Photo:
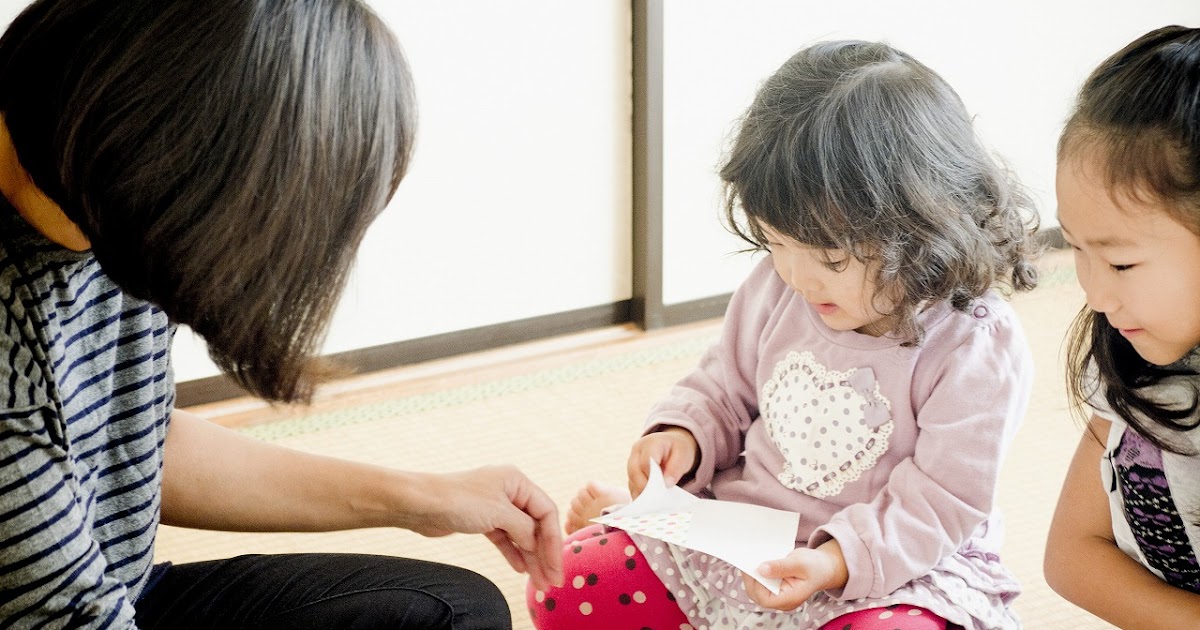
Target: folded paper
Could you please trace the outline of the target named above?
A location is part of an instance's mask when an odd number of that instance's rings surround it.
[[[732,565],[762,584],[774,594],[779,594],[781,581],[776,578],[764,578],[756,570],[765,561],[783,558],[794,549],[799,517],[797,513],[743,503],[698,498],[676,486],[667,486],[657,462],[651,461],[649,479],[641,494],[631,503],[592,521],[711,555]]]

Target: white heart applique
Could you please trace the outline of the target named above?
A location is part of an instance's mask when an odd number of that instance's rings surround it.
[[[858,479],[863,472],[872,468],[887,449],[894,424],[890,415],[890,402],[881,395],[871,368],[857,368],[842,372],[829,370],[817,362],[811,352],[798,353],[792,350],[775,368],[771,378],[763,385],[760,400],[760,416],[767,424],[770,437],[785,459],[784,469],[778,476],[779,482],[790,488],[821,499],[838,494],[846,484]]]

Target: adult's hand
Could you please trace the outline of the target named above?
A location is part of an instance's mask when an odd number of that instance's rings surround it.
[[[491,466],[463,472],[430,476],[428,487],[432,501],[407,528],[427,536],[439,536],[455,532],[483,534],[497,547],[515,570],[528,573],[535,587],[543,590],[552,585],[560,586],[562,579],[561,557],[562,541],[555,504],[549,496],[513,466]]]

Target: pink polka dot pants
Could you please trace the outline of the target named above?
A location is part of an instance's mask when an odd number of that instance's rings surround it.
[[[843,615],[824,625],[821,630],[947,630],[951,628],[959,628],[959,626],[951,624],[939,616],[925,609],[907,605],[896,605],[879,608],[872,608]]]
[[[605,532],[601,525],[593,525],[576,532],[565,540],[563,557],[564,587],[541,591],[527,586],[527,603],[533,623],[540,630],[694,630],[672,596],[655,574],[628,534],[618,530]]]
[[[676,599],[653,571],[629,535],[619,530],[605,531],[602,525],[594,525],[577,532],[566,539],[563,554],[564,586],[543,591],[527,586],[527,604],[534,626],[539,630],[696,630],[676,603]],[[819,630],[953,630],[959,628],[926,609],[905,605],[894,605],[851,612],[827,623]],[[759,624],[765,630],[797,627],[795,618],[784,613],[779,619]]]

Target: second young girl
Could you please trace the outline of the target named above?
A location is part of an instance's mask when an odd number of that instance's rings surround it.
[[[1075,251],[1077,275],[1088,301],[1074,324],[1067,358],[1073,401],[1094,411],[1068,472],[1049,535],[1044,567],[1048,583],[1067,599],[1123,628],[1200,628],[1200,417],[1200,191],[1200,30],[1174,26],[1148,32],[1102,63],[1085,83],[1060,140],[1057,185],[1059,217],[1065,238]]]
[[[763,575],[784,578],[777,596],[720,560],[668,544],[586,523],[605,507],[631,498],[628,493],[593,484],[579,494],[569,514],[563,588],[529,591],[529,608],[538,628],[855,628],[1019,628],[1009,604],[1020,588],[998,559],[1002,530],[994,505],[1001,462],[1027,407],[1033,366],[1019,321],[996,288],[1029,289],[1036,285],[1031,236],[1035,221],[1018,186],[983,147],[959,98],[941,77],[905,53],[878,42],[824,42],[798,52],[765,82],[745,117],[721,175],[726,185],[728,219],[739,236],[769,253],[737,290],[729,304],[721,339],[652,411],[628,461],[630,492],[644,487],[651,458],[691,493],[799,512],[796,551],[761,568]]]

